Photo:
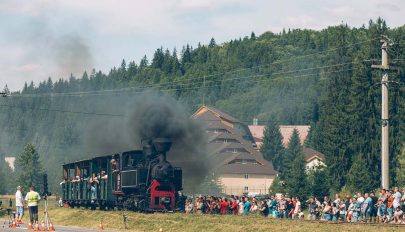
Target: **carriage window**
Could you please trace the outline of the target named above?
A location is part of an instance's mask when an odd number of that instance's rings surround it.
[[[144,161],[144,157],[143,153],[139,151],[134,151],[136,152],[126,152],[122,154],[123,164],[122,162],[123,168],[131,168],[143,163]]]
[[[133,159],[132,155],[126,155],[124,158],[123,163],[123,167],[131,167],[135,166],[134,157]]]

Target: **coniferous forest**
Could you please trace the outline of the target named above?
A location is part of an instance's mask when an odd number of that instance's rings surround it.
[[[145,57],[138,61],[123,61],[107,73],[95,70],[84,72],[81,76],[51,77],[46,81],[39,83],[28,82],[22,87],[22,91],[0,99],[0,156],[15,156],[22,153],[26,144],[32,143],[40,156],[43,169],[48,172],[50,187],[53,192],[57,191],[61,177],[61,165],[66,162],[98,155],[99,150],[88,146],[98,133],[109,133],[105,131],[92,129],[97,123],[121,120],[136,97],[144,91],[151,91],[171,96],[182,103],[190,115],[204,103],[215,107],[239,119],[247,124],[251,124],[253,118],[258,118],[260,124],[276,123],[286,125],[312,125],[307,145],[325,154],[327,169],[325,177],[331,190],[340,191],[343,187],[355,185],[364,190],[379,188],[380,183],[381,71],[372,69],[371,64],[381,64],[381,52],[380,35],[387,35],[393,42],[389,50],[390,63],[399,69],[390,72],[390,121],[390,144],[391,184],[405,184],[403,174],[405,170],[404,158],[405,128],[405,26],[390,29],[383,19],[376,19],[357,29],[346,25],[332,26],[320,31],[301,29],[286,29],[279,33],[266,32],[261,35],[254,34],[219,44],[213,39],[193,47],[189,45],[177,49],[158,48],[152,57]],[[14,187],[5,177],[10,170],[3,168],[3,157],[0,161],[0,181],[7,184],[0,185],[2,193]]]

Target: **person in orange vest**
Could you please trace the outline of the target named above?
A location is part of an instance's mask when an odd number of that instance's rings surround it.
[[[38,203],[40,199],[41,199],[39,194],[37,193],[39,192],[34,191],[34,187],[32,186],[31,185],[30,189],[25,198],[25,200],[27,203],[29,211],[30,219],[31,224],[35,223],[36,225],[38,222]]]

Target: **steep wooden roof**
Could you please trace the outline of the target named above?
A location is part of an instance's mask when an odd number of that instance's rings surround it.
[[[252,141],[244,139],[243,135],[247,135],[251,137],[250,131],[246,128],[247,132],[241,132],[241,127],[248,127],[237,119],[215,108],[206,106],[201,106],[192,116],[192,118],[200,122],[206,130],[209,144],[208,144],[209,159],[216,172],[220,174],[237,174],[241,173],[248,174],[258,174],[273,175],[277,174],[271,162],[264,160],[261,153],[253,147]],[[223,143],[211,142],[218,138],[238,140],[238,143],[231,142]],[[254,160],[254,163],[235,163],[235,160]],[[215,132],[214,130],[220,129],[228,131],[227,133]],[[246,152],[238,152],[239,149],[248,151]],[[228,150],[236,149],[235,152],[229,152]],[[236,123],[238,126],[234,127]]]
[[[212,107],[209,107],[205,105],[203,106],[202,106],[191,116],[194,118],[198,116],[203,114],[208,111],[212,112],[215,116],[224,120],[235,123],[236,122],[240,122],[239,120],[217,109]]]
[[[304,157],[306,162],[308,162],[314,159],[315,158],[317,158],[323,162],[325,162],[325,158],[324,154],[318,151],[311,148],[305,147],[303,147],[303,152],[305,157]]]

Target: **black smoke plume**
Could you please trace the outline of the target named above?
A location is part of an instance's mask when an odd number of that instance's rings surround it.
[[[95,152],[98,154],[111,154],[128,150],[141,149],[141,140],[157,138],[161,137],[170,138],[173,143],[172,147],[167,156],[168,161],[174,165],[182,168],[185,188],[192,191],[201,183],[208,172],[208,165],[206,149],[206,141],[205,134],[199,124],[191,119],[189,113],[181,106],[179,102],[168,96],[161,96],[149,93],[136,97],[134,103],[130,105],[128,111],[124,120],[120,121],[115,120],[111,122],[97,122],[87,134],[85,144],[87,152]]]

